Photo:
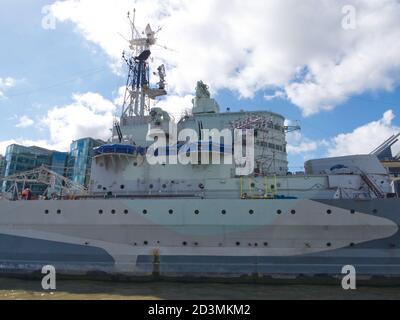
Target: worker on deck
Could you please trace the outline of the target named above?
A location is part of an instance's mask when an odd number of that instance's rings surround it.
[[[22,199],[25,200],[31,200],[32,198],[32,193],[30,189],[28,188],[26,188],[26,189],[22,191]]]

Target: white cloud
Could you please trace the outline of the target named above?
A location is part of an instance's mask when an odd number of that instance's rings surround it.
[[[286,93],[283,91],[276,91],[274,94],[270,95],[264,95],[264,99],[268,101],[271,101],[275,99],[280,99],[287,98]]]
[[[113,117],[117,107],[110,101],[98,94],[89,92],[85,94],[75,94],[73,97],[74,101],[68,105],[54,108],[48,112],[47,116],[42,120],[42,124],[48,128],[50,134],[49,141],[56,149],[68,151],[71,141],[82,138],[89,137],[106,140],[111,137],[111,132]]]
[[[339,134],[333,137],[321,140],[313,140],[308,138],[298,131],[288,134],[287,137],[288,144],[287,148],[289,155],[301,155],[306,161],[317,154],[320,157],[333,157],[363,154],[368,154],[394,134],[400,133],[400,126],[395,125],[392,121],[396,118],[393,110],[388,110],[383,115],[381,119],[367,123],[353,130],[352,132]],[[400,143],[396,143],[392,148],[394,155],[400,152]]]
[[[5,96],[5,91],[6,91],[11,88],[15,86],[17,81],[11,77],[3,78],[0,77],[0,98],[4,98]]]
[[[190,110],[191,110],[192,106],[192,101],[195,97],[192,95],[179,96],[177,95],[169,95],[164,99],[159,101],[153,106],[158,107],[159,107],[166,111],[171,115],[173,116],[176,121],[179,121],[182,116],[183,116],[185,111]]]
[[[72,104],[52,108],[40,121],[38,125],[49,132],[48,139],[32,140],[21,138],[0,141],[0,154],[5,154],[7,146],[14,144],[18,144],[26,146],[37,146],[52,150],[65,151],[69,151],[70,145],[73,140],[89,137],[97,139],[107,140],[111,137],[111,133],[110,129],[112,128],[114,114],[116,110],[115,104],[96,93],[89,92],[84,94],[74,94]],[[22,116],[17,126],[22,128],[33,124],[33,120],[25,116]]]
[[[297,155],[312,152],[317,150],[318,146],[319,145],[317,141],[314,141],[307,138],[303,136],[300,132],[296,131],[296,132],[289,133],[287,136],[287,143],[288,141],[287,150],[288,154],[295,155]]]
[[[34,121],[30,118],[29,117],[24,115],[25,116],[20,117],[17,124],[16,125],[17,128],[26,128],[32,126],[34,123]]]
[[[137,9],[137,25],[143,27],[150,21],[154,27],[163,26],[163,30],[159,33],[159,43],[175,50],[169,51],[154,47],[155,64],[163,62],[168,66],[168,80],[172,93],[182,95],[191,94],[196,81],[201,79],[210,84],[212,90],[227,88],[238,92],[245,97],[250,97],[259,90],[276,88],[301,109],[304,115],[311,115],[322,110],[330,110],[350,97],[371,90],[392,90],[399,81],[400,57],[400,3],[396,0],[341,0],[333,1],[305,0],[300,3],[296,0],[253,0],[249,1],[235,0],[138,0],[135,5]],[[127,46],[118,33],[129,35],[125,14],[132,6],[132,0],[68,0],[55,2],[53,12],[60,21],[72,21],[87,40],[100,46],[110,57],[113,64],[120,59],[121,51]],[[343,5],[354,5],[357,11],[357,28],[353,30],[342,29]]]
[[[393,124],[393,120],[395,117],[393,110],[389,110],[384,113],[383,117],[377,121],[374,121],[357,128],[352,132],[338,135],[330,141],[331,145],[328,149],[328,156],[336,156],[360,154],[368,154],[390,137],[392,135],[400,132],[400,127]]]

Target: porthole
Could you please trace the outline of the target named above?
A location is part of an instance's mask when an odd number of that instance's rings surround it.
[[[327,210],[327,214],[329,215],[333,212],[331,210]]]
[[[355,210],[353,209],[349,212],[351,212],[351,214],[355,214]]]
[[[144,243],[143,241],[144,245],[148,246],[146,245],[148,245],[148,241],[144,241]]]
[[[103,214],[103,210],[100,209],[98,212],[100,213],[98,214]]]
[[[49,214],[49,210],[45,210],[45,214]]]
[[[268,242],[264,242],[264,246],[267,247],[268,246]]]
[[[153,189],[154,187],[151,183],[149,186],[150,189]]]
[[[187,246],[187,242],[183,242],[183,244],[182,242],[183,246]]]
[[[133,166],[135,166],[135,167],[139,164],[135,162],[134,164],[133,162]]]
[[[375,208],[373,211],[373,214],[377,214],[378,212],[377,208],[376,210]]]
[[[121,185],[120,188],[121,190],[125,189],[125,185]]]
[[[254,246],[257,247],[258,247],[258,243],[255,243]]]
[[[221,213],[223,215],[225,215],[226,214],[226,210],[222,210]]]
[[[356,245],[354,243],[350,243],[350,247],[354,247]]]
[[[145,216],[148,212],[147,211],[147,210],[144,210],[142,211]]]
[[[279,215],[283,213],[282,212],[281,210],[277,210],[277,214]]]
[[[240,246],[241,245],[240,242],[236,242],[236,246]]]
[[[99,185],[98,184],[97,189],[101,190],[102,189],[102,185]]]
[[[165,185],[164,183],[162,186],[163,189],[166,189],[167,187],[166,183]]]
[[[111,213],[114,214],[116,213],[116,210],[112,209],[114,210],[111,210]]]
[[[198,242],[194,242],[194,245],[197,246],[200,244]]]
[[[205,187],[204,184],[199,184],[199,188],[202,189],[206,188]]]
[[[295,210],[291,210],[291,214],[293,215],[297,213],[296,212]]]
[[[200,213],[199,210],[195,210],[194,213],[197,215]]]
[[[171,215],[175,212],[171,209],[169,211],[170,216]]]
[[[254,210],[249,210],[249,214],[252,215],[254,214]]]
[[[328,247],[331,247],[332,244],[329,242],[325,245]]]
[[[57,210],[57,214],[61,214],[61,210]]]
[[[128,210],[124,210],[124,214],[127,215],[129,213]]]
[[[251,183],[251,188],[255,188],[255,183]]]

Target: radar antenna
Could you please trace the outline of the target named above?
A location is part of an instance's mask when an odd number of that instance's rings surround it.
[[[166,77],[164,64],[158,68],[158,74],[160,78],[157,88],[150,88],[150,67],[148,61],[151,55],[150,47],[156,44],[156,33],[151,28],[149,24],[146,26],[145,31],[141,34],[137,29],[135,24],[136,10],[134,10],[132,18],[130,12],[127,14],[131,29],[131,39],[128,41],[130,50],[129,54],[124,51],[122,56],[128,67],[128,76],[127,80],[121,119],[132,117],[144,117],[149,110],[149,100],[168,94],[165,89],[166,85],[165,80]]]

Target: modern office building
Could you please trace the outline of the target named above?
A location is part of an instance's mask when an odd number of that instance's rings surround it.
[[[66,177],[67,175],[67,166],[69,157],[69,153],[65,152],[62,152],[54,151],[52,155],[52,158],[50,170],[62,176]]]
[[[91,162],[94,154],[93,149],[97,147],[105,144],[105,142],[100,140],[96,140],[91,138],[85,138],[74,141],[71,145],[69,157],[67,167],[67,177],[74,182],[82,185],[87,187],[89,185],[90,179]]]
[[[52,163],[52,158],[54,151],[53,151],[38,147],[27,147],[15,144],[8,146],[5,157],[6,164],[4,172],[4,176],[7,177],[23,172],[31,170],[39,167],[43,165],[50,167]],[[24,187],[29,187],[34,195],[42,194],[45,190],[46,186],[35,184],[29,184]],[[3,192],[8,190],[10,186],[10,182],[3,182]],[[21,188],[24,186],[20,186]]]
[[[43,164],[52,171],[73,181],[84,186],[89,186],[91,163],[93,155],[93,149],[105,143],[103,141],[90,138],[85,138],[73,142],[70,149],[70,153],[51,150],[38,147],[27,147],[15,144],[8,146],[5,157],[0,156],[0,177],[4,176],[7,177],[41,167]],[[29,187],[32,191],[32,195],[42,195],[45,191],[47,187],[45,185],[29,184],[24,187]],[[0,182],[0,192],[6,192],[10,187],[12,182]],[[19,190],[25,186],[19,185]]]
[[[0,177],[4,176],[6,164],[6,161],[4,156],[0,155]]]

